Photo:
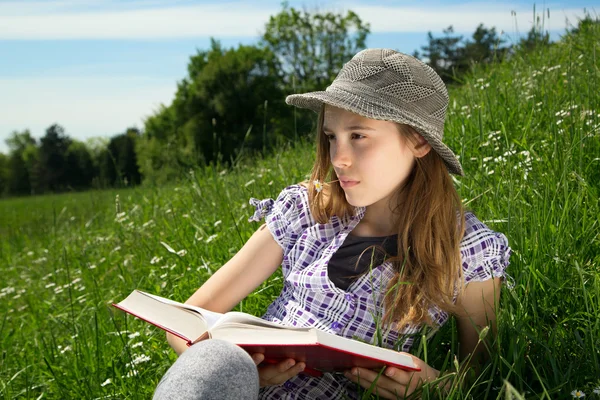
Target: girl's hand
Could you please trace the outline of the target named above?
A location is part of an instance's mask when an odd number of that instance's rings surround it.
[[[422,370],[418,372],[406,371],[398,368],[390,367],[386,368],[377,380],[378,372],[368,369],[355,367],[350,370],[345,372],[345,376],[353,382],[358,383],[365,389],[370,388],[373,382],[377,379],[373,393],[377,393],[380,397],[393,400],[407,397],[420,387],[425,383],[437,379],[440,375],[439,371],[431,367],[420,359],[411,355],[415,364]],[[408,353],[403,353],[409,355]]]
[[[258,368],[259,380],[260,387],[281,384],[304,370],[305,366],[303,362],[296,363],[295,359],[287,359],[277,364],[267,364],[263,366],[259,366],[264,360],[264,354],[257,353],[252,354],[252,358]]]

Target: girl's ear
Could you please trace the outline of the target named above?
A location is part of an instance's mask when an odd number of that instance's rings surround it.
[[[413,154],[416,158],[420,158],[428,154],[431,149],[431,145],[418,133],[413,133],[413,138],[412,143],[411,150]]]

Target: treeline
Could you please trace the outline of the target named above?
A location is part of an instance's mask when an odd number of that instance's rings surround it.
[[[364,47],[371,28],[350,10],[344,15],[327,12],[310,12],[296,9],[283,2],[281,12],[269,18],[258,45],[225,49],[213,38],[210,48],[191,56],[187,68],[187,75],[177,85],[177,91],[171,104],[163,106],[145,121],[142,131],[130,128],[106,142],[86,143],[71,139],[59,124],[51,125],[38,142],[28,130],[13,132],[7,141],[9,155],[0,154],[0,196],[35,194],[141,184],[142,181],[159,184],[175,179],[196,166],[215,164],[227,165],[246,155],[266,152],[280,144],[311,133],[314,121],[309,112],[284,105],[286,94],[325,89],[343,63]],[[526,37],[515,45],[505,46],[505,40],[494,29],[480,25],[469,40],[455,34],[451,25],[440,38],[428,32],[428,45],[413,54],[429,63],[448,84],[459,84],[472,65],[499,62],[519,51],[550,44],[548,34],[543,33],[538,20]],[[580,23],[593,22],[589,17]]]

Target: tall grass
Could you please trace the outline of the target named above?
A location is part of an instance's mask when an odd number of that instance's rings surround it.
[[[246,222],[251,213],[248,198],[276,197],[283,187],[307,178],[314,157],[312,143],[300,142],[265,159],[241,162],[229,170],[216,167],[191,171],[186,180],[167,186],[5,200],[0,203],[0,347],[0,394],[5,398],[149,398],[162,374],[176,358],[165,342],[163,332],[109,307],[136,288],[183,301],[238,250],[259,224]],[[455,180],[466,205],[491,227],[506,234],[513,250],[509,272],[512,279],[503,289],[500,307],[498,339],[493,343],[493,356],[479,378],[452,390],[452,398],[571,398],[571,390],[579,389],[592,396],[592,389],[600,385],[600,202],[600,106],[598,97],[600,32],[597,24],[550,47],[519,55],[503,65],[478,70],[461,87],[452,91],[446,133],[450,147],[459,154],[467,177]],[[453,364],[458,345],[453,320],[429,341],[420,341],[413,351],[438,368]],[[260,315],[279,292],[282,278],[277,273],[238,306],[239,310]],[[423,394],[424,398],[436,397],[434,390]]]

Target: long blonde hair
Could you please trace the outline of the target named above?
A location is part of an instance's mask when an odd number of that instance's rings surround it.
[[[464,233],[464,209],[442,158],[432,149],[427,155],[416,159],[413,169],[394,198],[401,199],[394,209],[397,224],[398,240],[398,255],[388,259],[394,267],[395,274],[388,284],[384,299],[385,311],[383,318],[387,324],[394,324],[399,330],[407,324],[433,324],[428,311],[434,305],[445,311],[452,313],[455,309],[454,299],[461,294],[462,271],[459,245]],[[330,182],[318,196],[314,185],[309,185],[308,192],[311,211],[317,223],[326,223],[334,215],[344,219],[353,215],[355,209],[347,201],[330,162],[329,142],[323,132],[323,108],[317,123],[317,155],[309,181]],[[409,140],[414,140],[414,129],[407,125],[398,125],[400,134]]]

